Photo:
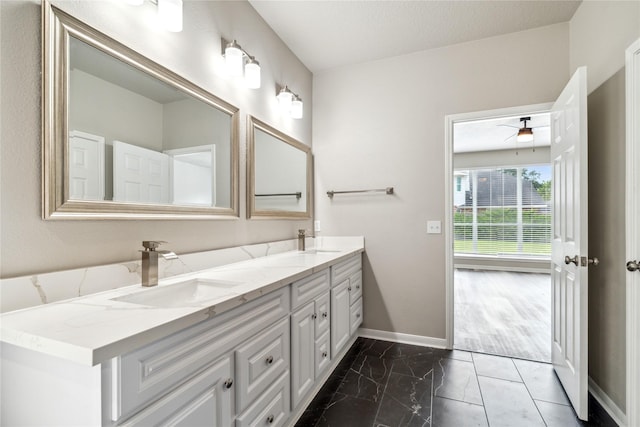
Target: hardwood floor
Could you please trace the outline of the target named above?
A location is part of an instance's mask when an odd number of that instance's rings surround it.
[[[456,350],[452,351],[362,338],[358,338],[297,422],[296,427],[458,427],[474,426],[495,427],[578,427],[589,426],[612,427],[617,426],[595,400],[589,399],[589,422],[580,421],[576,416],[550,364]]]
[[[520,273],[497,271],[482,271],[455,269],[454,276],[454,348],[464,350],[546,362],[551,361],[551,282],[549,274]]]

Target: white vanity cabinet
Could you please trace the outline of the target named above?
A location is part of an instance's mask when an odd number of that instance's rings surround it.
[[[356,331],[362,322],[362,256],[358,254],[346,260],[331,267],[331,351],[332,357],[340,352]]]
[[[221,356],[228,353],[230,358],[231,374],[222,382],[230,392],[220,404],[231,405],[231,414],[240,413],[254,400],[282,373],[289,370],[289,313],[290,301],[288,289],[283,288],[229,311],[112,360],[112,421],[125,421],[160,398],[169,395],[184,383],[206,371]]]
[[[329,364],[330,356],[328,349],[330,318],[330,300],[329,296],[330,280],[329,268],[307,278],[299,280],[291,285],[292,299],[291,331],[292,351],[291,381],[292,387],[292,408],[296,408],[309,391],[313,388],[315,381]]]

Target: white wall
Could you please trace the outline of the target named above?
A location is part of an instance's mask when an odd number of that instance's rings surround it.
[[[533,30],[326,71],[314,76],[314,104],[313,135],[316,170],[316,217],[321,221],[323,234],[365,235],[367,249],[364,267],[364,327],[445,339],[445,235],[426,235],[426,220],[443,220],[448,207],[444,205],[445,159],[444,121],[445,115],[549,102],[556,98],[569,78],[569,24],[559,24]],[[365,188],[381,188],[395,186],[396,195],[348,196],[337,195],[331,200],[324,194],[328,190],[345,190]]]
[[[245,145],[246,115],[251,114],[303,142],[311,145],[311,123],[312,75],[245,1],[223,2],[184,1],[184,32],[175,34],[156,27],[156,6],[149,2],[136,8],[123,1],[55,1],[62,9],[240,108],[240,199],[241,217],[235,220],[211,221],[45,221],[41,220],[40,122],[40,0],[19,1],[0,1],[1,31],[1,115],[2,119],[0,157],[0,277],[4,278],[92,265],[113,263],[137,258],[142,240],[157,239],[171,242],[166,246],[177,254],[237,245],[292,238],[298,228],[311,228],[311,221],[250,221],[245,219]],[[223,61],[220,51],[220,35],[235,39],[261,62],[263,74],[262,89],[248,90],[220,75]],[[280,116],[275,97],[276,82],[289,84],[307,103],[304,119],[294,120]]]

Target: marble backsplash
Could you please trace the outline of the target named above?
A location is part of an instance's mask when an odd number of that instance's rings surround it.
[[[109,290],[141,283],[141,261],[138,259],[127,262],[19,277],[0,280],[0,312],[2,313]],[[179,255],[175,260],[166,260],[160,257],[158,271],[160,279],[191,272],[289,251],[297,249],[297,239],[257,244]],[[308,248],[314,245],[314,239],[307,238]]]

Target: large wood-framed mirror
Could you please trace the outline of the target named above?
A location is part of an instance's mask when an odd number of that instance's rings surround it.
[[[249,116],[247,134],[248,143],[247,158],[247,217],[254,218],[310,219],[312,215],[313,188],[312,181],[312,156],[310,147],[302,143],[253,117]]]
[[[191,82],[141,55],[44,1],[42,6],[43,32],[43,166],[43,219],[210,219],[238,217],[238,109]]]

